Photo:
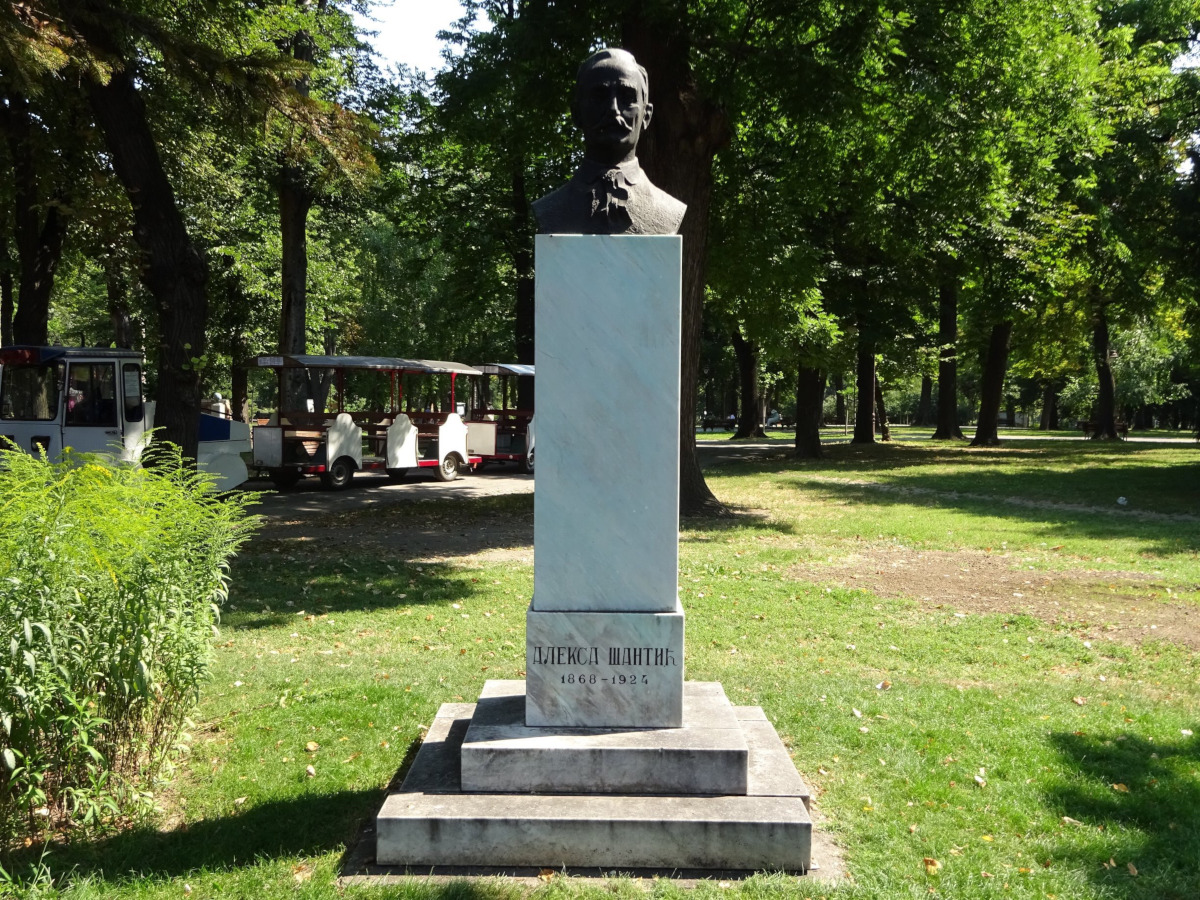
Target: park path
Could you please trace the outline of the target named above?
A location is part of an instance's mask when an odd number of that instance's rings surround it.
[[[535,478],[512,470],[494,468],[482,473],[464,475],[452,482],[440,482],[431,474],[420,473],[401,483],[393,483],[384,475],[360,472],[344,491],[326,491],[317,477],[306,478],[289,491],[278,491],[267,479],[253,479],[244,485],[245,490],[263,492],[260,505],[254,510],[266,520],[268,531],[273,526],[298,523],[337,515],[436,499],[471,500],[486,497],[530,493],[534,492]],[[722,441],[698,443],[701,463],[704,467],[739,460],[753,459],[788,450],[787,445],[776,443],[750,444]]]
[[[343,513],[385,508],[401,504],[444,498],[470,500],[483,497],[530,493],[534,491],[534,476],[518,474],[515,470],[492,469],[484,473],[464,475],[452,483],[438,482],[432,474],[420,473],[399,484],[393,484],[385,476],[368,473],[357,475],[349,488],[341,492],[325,491],[316,477],[304,478],[295,488],[284,492],[276,491],[268,480],[250,480],[244,489],[264,492],[257,512],[265,518],[268,527],[317,519]],[[774,458],[790,453],[792,444],[784,441],[733,442],[728,440],[700,441],[696,445],[702,467],[709,468],[737,462]],[[1193,438],[1150,438],[1130,437],[1130,443],[1196,445]],[[1002,436],[1003,441],[1085,441],[1083,437]],[[896,441],[917,442],[927,440],[925,436],[910,436],[894,433]],[[826,437],[822,440],[828,444],[848,442],[850,436]]]

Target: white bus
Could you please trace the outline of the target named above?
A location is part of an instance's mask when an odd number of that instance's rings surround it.
[[[139,459],[153,426],[154,403],[145,401],[142,389],[143,357],[137,350],[48,346],[11,346],[0,349],[0,435],[25,452],[42,453],[56,461],[66,447],[78,452],[112,455],[126,462]],[[249,425],[203,411],[199,429],[198,466],[216,476],[219,489],[231,489],[246,480],[247,472],[241,453],[250,451]]]

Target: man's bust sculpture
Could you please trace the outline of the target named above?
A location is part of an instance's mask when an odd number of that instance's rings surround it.
[[[626,50],[603,49],[590,56],[579,68],[571,117],[585,138],[585,159],[569,182],[532,204],[541,234],[647,235],[677,233],[687,206],[651,183],[637,162],[636,147],[642,131],[650,121],[653,108],[649,102],[647,73]]]

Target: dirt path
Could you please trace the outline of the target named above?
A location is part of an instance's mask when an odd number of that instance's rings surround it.
[[[1141,573],[1086,570],[1050,571],[1036,569],[1019,554],[975,551],[925,551],[879,549],[859,552],[826,565],[797,565],[788,574],[800,580],[864,589],[886,598],[912,598],[929,608],[944,607],[967,613],[1023,613],[1077,632],[1086,639],[1111,639],[1134,643],[1151,640],[1172,641],[1200,651],[1200,605],[1169,599],[1169,586]]]
[[[383,554],[401,556],[407,561],[429,562],[470,557],[479,562],[507,561],[533,563],[533,476],[499,472],[492,474],[466,476],[449,483],[426,480],[391,484],[384,478],[358,477],[349,489],[336,493],[321,490],[316,482],[293,491],[269,493],[258,511],[266,521],[255,542],[261,548],[281,547],[302,551],[312,548],[335,552],[341,548],[374,549]],[[468,502],[495,498],[514,498],[501,506]]]

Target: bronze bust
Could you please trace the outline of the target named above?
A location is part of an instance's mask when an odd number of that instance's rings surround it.
[[[626,50],[606,49],[594,53],[580,66],[572,108],[572,120],[584,135],[585,159],[569,182],[532,204],[541,234],[649,235],[677,233],[687,206],[651,183],[637,162],[636,148],[643,129],[650,123],[653,107],[648,100],[648,74]]]

